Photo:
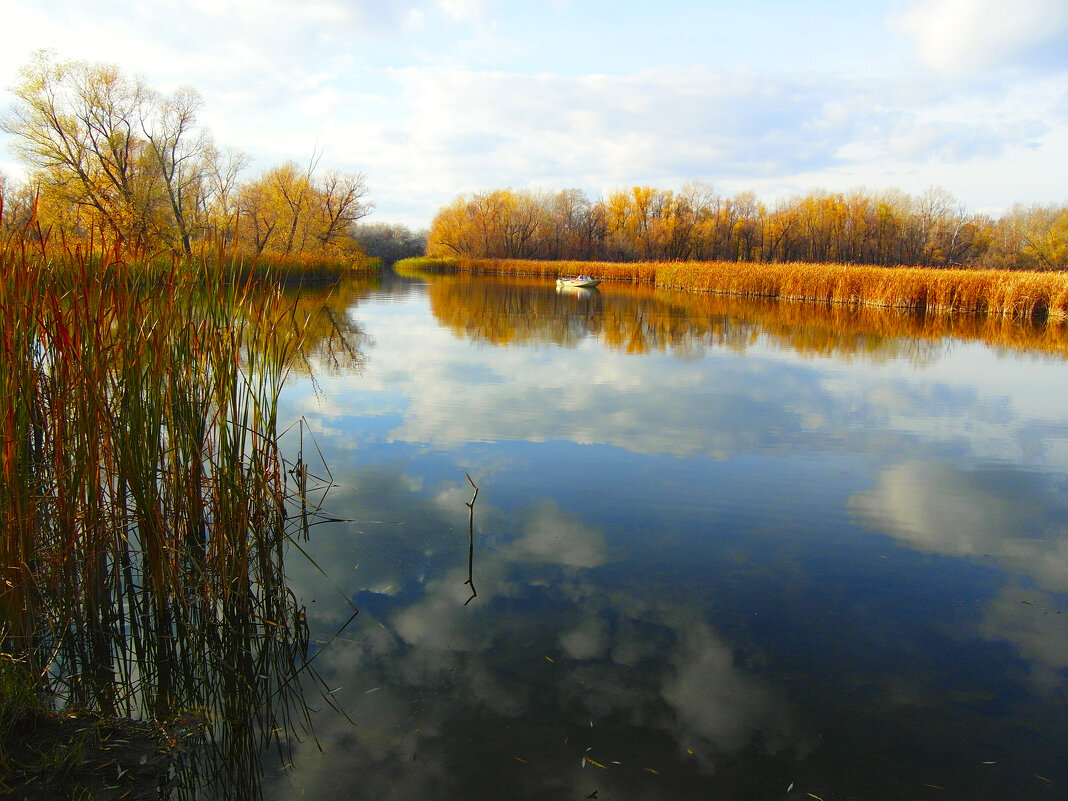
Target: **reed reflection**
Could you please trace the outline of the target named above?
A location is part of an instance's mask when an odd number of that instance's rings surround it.
[[[978,342],[997,347],[1025,349],[1068,357],[1068,328],[1058,323],[1032,324],[991,316],[933,314],[926,316],[866,308],[747,299],[715,294],[674,292],[627,284],[604,284],[594,293],[563,293],[540,278],[504,280],[464,275],[429,276],[430,305],[438,320],[459,335],[499,345],[544,342],[572,347],[584,337],[593,337],[611,348],[631,353],[672,352],[685,359],[699,355],[704,348],[726,347],[743,352],[761,341],[805,355],[882,361],[904,356],[920,363],[929,362],[942,352],[946,338]]]

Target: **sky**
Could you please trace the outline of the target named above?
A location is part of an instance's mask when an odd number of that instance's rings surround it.
[[[898,189],[917,196],[933,185],[946,189],[971,212],[1000,214],[1013,204],[1068,203],[1068,1],[1060,0],[842,0],[662,0],[657,3],[586,0],[66,0],[0,0],[5,33],[0,51],[0,111],[9,107],[18,72],[38,49],[52,49],[58,57],[114,64],[163,93],[191,85],[206,101],[199,119],[218,143],[251,156],[248,178],[290,159],[363,174],[376,210],[365,221],[427,227],[438,209],[462,194],[503,188],[556,190],[578,187],[594,198],[638,184],[674,190],[693,180],[709,184],[723,197],[751,190],[768,205],[811,192]],[[16,178],[24,175],[6,134],[0,133],[0,169]]]

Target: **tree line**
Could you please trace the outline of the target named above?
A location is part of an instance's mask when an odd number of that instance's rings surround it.
[[[917,197],[896,190],[875,192],[858,189],[847,193],[815,192],[766,206],[751,191],[723,198],[707,184],[694,182],[677,192],[641,186],[614,192],[601,199],[590,199],[583,190],[539,191],[505,189],[460,196],[436,214],[428,236],[427,255],[496,258],[628,261],[677,260],[768,262],[822,262],[912,266],[1053,270],[1068,269],[1068,206],[1016,205],[1000,218],[970,213],[946,190],[935,186]]]
[[[376,223],[360,223],[353,228],[352,235],[368,257],[381,259],[383,263],[390,264],[403,259],[425,255],[427,240],[427,230],[413,231],[403,224],[379,222]]]
[[[237,150],[219,147],[197,119],[204,102],[195,89],[184,87],[166,96],[111,65],[57,59],[42,50],[20,71],[11,108],[0,119],[0,128],[12,136],[15,149],[28,168],[28,180],[17,185],[0,174],[3,228],[24,228],[31,217],[70,243],[104,239],[147,252],[169,251],[189,255],[203,243],[221,244],[245,254],[350,258],[360,251],[351,235],[354,224],[372,211],[363,174],[318,169],[320,154],[314,153],[304,166],[289,161],[248,180],[243,178],[251,159]]]

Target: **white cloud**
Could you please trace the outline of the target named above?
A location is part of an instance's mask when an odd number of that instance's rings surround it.
[[[532,561],[574,568],[593,568],[604,564],[607,560],[607,547],[603,534],[564,514],[552,504],[545,504],[532,510],[523,524],[523,533],[510,552],[517,561]]]
[[[493,5],[493,0],[438,0],[438,4],[446,13],[455,18],[462,19],[482,19]]]
[[[1000,67],[1019,59],[1026,59],[1030,52],[1062,39],[1068,31],[1068,5],[1061,0],[1019,0],[1009,3],[998,0],[917,0],[908,5],[903,13],[891,20],[891,24],[913,39],[918,57],[929,66],[941,72],[957,74]]]
[[[883,51],[880,70],[843,73],[827,53],[803,71],[744,66],[695,49],[672,50],[670,40],[636,51],[628,62],[611,57],[591,33],[589,53],[559,46],[559,26],[574,23],[567,36],[580,36],[591,15],[579,4],[545,0],[541,17],[491,0],[404,0],[398,3],[328,0],[297,6],[237,0],[183,6],[180,13],[159,1],[134,6],[109,0],[90,6],[43,0],[14,7],[4,18],[12,30],[32,32],[0,49],[0,80],[8,84],[37,47],[52,47],[63,57],[112,61],[164,91],[190,83],[206,97],[202,118],[221,143],[253,154],[257,169],[320,149],[326,165],[365,172],[378,208],[376,215],[423,227],[439,207],[461,192],[508,186],[584,187],[599,192],[637,183],[675,189],[689,179],[703,179],[730,193],[754,189],[771,202],[783,194],[860,185],[917,192],[934,183],[946,186],[971,207],[1063,201],[1063,184],[1055,168],[1065,141],[1063,58],[1055,47],[1068,44],[1068,7],[1058,0],[1025,0],[1004,11],[987,2],[952,0],[910,4],[893,21],[928,62],[948,71],[1047,58],[1058,67],[1047,81],[968,83],[968,90],[915,75]],[[655,20],[656,30],[670,31],[673,9],[662,9]],[[846,22],[871,30],[867,10]],[[734,24],[742,27],[748,11],[736,10]]]
[[[1059,516],[1058,489],[1036,485],[1034,476],[1006,471],[967,472],[942,464],[916,461],[896,464],[884,469],[873,489],[855,494],[849,502],[867,524],[918,550],[968,558],[993,558],[1012,572],[1032,577],[1040,587],[1053,592],[1068,592],[1068,528]]]
[[[590,615],[584,615],[576,627],[560,636],[560,645],[564,652],[569,658],[579,660],[602,658],[608,645],[608,641],[605,621],[599,617]]]
[[[681,739],[691,736],[711,743],[717,752],[733,753],[748,743],[756,733],[760,732],[764,746],[773,754],[795,739],[790,707],[786,700],[770,687],[735,665],[733,649],[712,630],[698,620],[682,629],[681,644],[671,657],[676,671],[665,679],[661,691],[665,701],[672,706],[683,731]]]
[[[1031,681],[1042,692],[1054,692],[1065,684],[1065,672],[1068,667],[1068,623],[1063,614],[1063,600],[1054,595],[1010,586],[1001,590],[995,598],[986,605],[979,632],[988,639],[1008,641],[1016,647],[1021,656],[1029,662],[1031,669]]]
[[[1028,171],[1026,181],[1006,170],[1004,184],[1020,186],[1004,199],[1005,205],[1028,195],[1027,186],[1039,181],[1054,201],[1061,190],[1048,176],[1063,113],[1056,108],[1064,89],[1054,80],[1021,86],[977,86],[950,96],[942,87],[893,79],[842,80],[810,75],[790,76],[743,69],[719,70],[703,67],[647,69],[626,75],[523,74],[445,66],[413,66],[389,72],[403,92],[406,136],[402,147],[376,141],[378,168],[406,186],[419,186],[427,201],[440,206],[460,193],[507,186],[592,187],[602,192],[637,183],[675,189],[690,179],[706,179],[720,187],[785,193],[791,179],[802,193],[831,182],[835,188],[862,185],[877,189],[898,186],[915,193],[935,183],[954,190],[946,175],[984,193],[973,201],[987,206],[994,198],[991,186],[967,177],[987,168],[1027,161],[1046,165],[1046,171]]]

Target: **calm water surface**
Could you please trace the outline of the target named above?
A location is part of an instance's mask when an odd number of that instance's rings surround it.
[[[338,364],[320,356],[316,379],[295,377],[283,398],[285,415],[305,421],[336,484],[325,500],[328,512],[355,522],[318,525],[307,549],[320,569],[298,558],[289,569],[323,649],[314,665],[342,715],[320,702],[315,735],[296,746],[290,771],[267,765],[267,798],[364,799],[1039,799],[1068,798],[1068,413],[1068,364],[1048,336],[1023,349],[956,332],[841,312],[831,315],[605,285],[595,292],[558,294],[552,285],[445,276],[421,281],[398,279],[363,289],[346,312],[359,356]],[[475,484],[473,569],[469,575],[469,509],[473,491]],[[331,637],[350,615],[350,600],[361,612],[338,638]]]

